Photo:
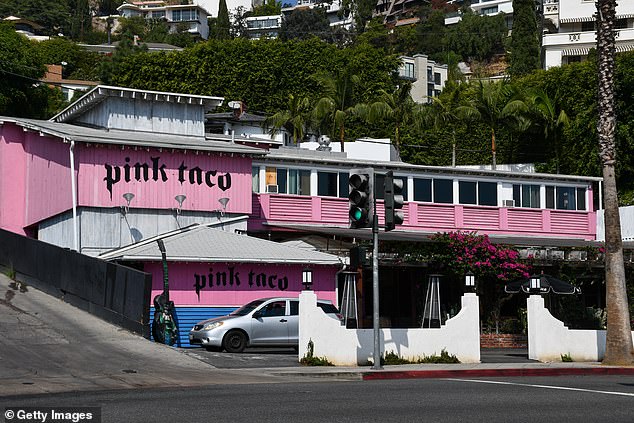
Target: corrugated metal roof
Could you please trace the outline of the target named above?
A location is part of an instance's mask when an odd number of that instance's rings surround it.
[[[170,233],[102,254],[100,258],[110,260],[139,261],[161,261],[161,254],[156,239],[163,239],[168,259],[172,261],[191,262],[222,262],[296,264],[310,264],[333,265],[341,264],[340,259],[336,256],[324,253],[286,246],[278,243],[244,235],[240,235],[202,225],[194,225],[179,231]]]
[[[266,155],[267,151],[259,148],[242,145],[243,142],[250,143],[254,141],[240,137],[235,137],[235,142],[231,142],[231,137],[222,135],[208,134],[204,137],[187,136],[149,132],[121,130],[109,130],[41,120],[6,117],[0,117],[0,123],[7,122],[12,122],[22,127],[71,141],[95,144],[110,144],[142,147],[169,148],[181,150],[189,150],[256,155]]]

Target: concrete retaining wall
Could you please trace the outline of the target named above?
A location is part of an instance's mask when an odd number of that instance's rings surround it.
[[[538,360],[544,362],[561,361],[561,354],[568,355],[575,361],[588,361],[592,362],[601,361],[605,355],[606,335],[606,330],[572,330],[567,328],[564,323],[553,317],[544,305],[544,299],[538,295],[532,295],[527,299],[528,321],[528,340],[529,359]]]
[[[480,363],[479,300],[475,294],[467,293],[462,298],[462,307],[460,312],[439,329],[381,329],[381,354],[392,352],[403,358],[414,360],[422,356],[439,355],[443,349],[457,357],[463,363]],[[373,329],[346,329],[339,321],[328,316],[316,305],[317,296],[311,291],[303,291],[300,295],[299,357],[306,355],[308,342],[312,340],[314,347],[314,357],[325,357],[335,365],[348,366],[365,365],[372,361],[373,351]]]

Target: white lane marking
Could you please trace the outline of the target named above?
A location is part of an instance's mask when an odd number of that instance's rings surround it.
[[[512,382],[494,381],[486,380],[464,379],[449,378],[445,380],[491,384],[509,385],[518,386],[559,390],[565,390],[583,392],[594,393],[598,393],[602,394],[623,396],[634,397],[634,393],[595,390],[569,387],[544,385],[530,384],[516,383]]]

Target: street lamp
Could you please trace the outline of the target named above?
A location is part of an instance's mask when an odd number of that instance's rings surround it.
[[[468,291],[472,293],[475,288],[475,276],[472,272],[468,272],[465,276],[465,285]]]
[[[532,275],[530,279],[530,288],[531,292],[536,293],[540,292],[541,284],[540,276],[536,275]]]
[[[304,289],[307,290],[311,290],[312,284],[313,284],[312,279],[312,270],[310,269],[304,269],[302,272],[302,284],[304,285]]]

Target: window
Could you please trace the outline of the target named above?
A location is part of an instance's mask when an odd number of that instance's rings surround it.
[[[260,182],[259,173],[259,168],[257,167],[252,167],[252,192],[257,193],[259,193],[259,180]]]
[[[162,11],[153,11],[152,13],[152,17],[155,19],[164,19],[166,15],[166,13],[163,9]]]
[[[262,308],[259,312],[261,317],[273,317],[284,316],[286,313],[286,300],[282,301],[276,301],[268,304]]]
[[[306,195],[310,195],[310,171],[306,170],[289,169],[289,179],[288,194]]]
[[[556,186],[558,187],[548,186],[546,188],[546,208],[562,210],[586,210],[585,188],[566,187]]]
[[[498,6],[494,6],[492,7],[482,8],[480,12],[481,15],[485,15],[496,14],[498,13]]]
[[[578,188],[576,189],[577,199],[577,205],[576,209],[585,211],[586,209],[586,189],[584,188]]]
[[[197,20],[198,18],[198,14],[197,10],[184,9],[182,10],[173,10],[172,13],[172,21],[182,21]]]
[[[433,195],[435,203],[453,203],[453,181],[449,179],[433,179]]]
[[[459,204],[477,204],[476,199],[476,182],[464,181],[459,181]]]
[[[493,182],[484,182],[480,181],[478,184],[478,205],[494,206],[498,206],[497,193],[497,183]]]
[[[589,21],[585,22],[582,22],[581,25],[581,30],[582,32],[595,31],[595,22],[593,21]]]
[[[441,74],[436,72],[435,74],[434,72],[434,82],[436,85],[440,85],[441,83]]]
[[[375,173],[374,198],[376,199],[383,200],[385,191],[384,192],[385,175],[381,174]],[[403,177],[395,176],[394,179],[401,179],[403,183],[403,187],[401,195],[402,195],[404,201],[408,201],[407,194],[408,189],[407,182],[407,178]]]
[[[337,187],[338,189],[337,178],[338,174],[333,172],[318,172],[318,196],[324,196],[337,197]]]
[[[342,198],[348,198],[349,192],[349,173],[341,172],[339,174],[339,197]]]
[[[297,300],[291,300],[290,303],[290,314],[291,316],[295,316],[299,315],[299,301]]]
[[[287,193],[287,175],[288,169],[278,168],[277,171],[277,177],[278,193]]]
[[[414,64],[412,63],[407,63],[407,62],[402,65],[401,70],[401,77],[412,79],[415,79],[414,68]]]
[[[540,185],[535,185],[513,184],[513,197],[516,207],[540,208]]]
[[[414,201],[427,202],[432,202],[432,179],[426,179],[414,178],[413,182],[414,184]]]

